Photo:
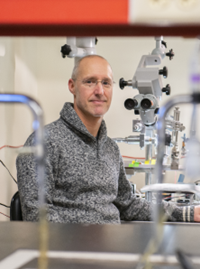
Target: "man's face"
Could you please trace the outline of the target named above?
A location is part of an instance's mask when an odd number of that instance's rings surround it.
[[[113,81],[113,77],[111,68],[107,61],[101,58],[97,57],[87,58],[82,60],[79,66],[78,73],[76,80],[74,82],[71,78],[69,81],[69,90],[73,93],[74,97],[74,108],[78,115],[84,117],[90,118],[91,117],[102,117],[108,110],[110,106],[112,97],[113,87],[104,87],[100,81],[104,80],[105,84]],[[93,82],[95,81],[99,81],[97,84],[93,83],[93,87],[89,87],[86,82]]]

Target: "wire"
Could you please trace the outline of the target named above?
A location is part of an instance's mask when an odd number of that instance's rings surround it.
[[[164,200],[168,199],[172,200],[176,198],[183,197],[185,197],[185,195],[181,195],[177,196],[173,196],[175,197],[168,196],[162,199]]]
[[[5,167],[12,178],[17,185],[17,182],[10,172],[9,170],[3,162],[3,161],[0,160],[1,164]],[[23,147],[23,145],[17,146],[3,145],[5,146],[0,147],[0,150],[6,147],[13,148],[18,148]],[[6,207],[6,208],[10,208],[11,207],[4,204],[0,203],[0,205]],[[5,216],[5,217],[10,218],[9,216],[1,212],[0,213],[1,214]]]
[[[143,157],[136,157],[126,156],[122,155],[123,158],[138,159],[145,160],[147,159]],[[156,159],[156,157],[152,157],[152,159]],[[187,158],[184,156],[180,157],[183,158]]]
[[[12,178],[15,182],[17,185],[17,182],[10,172],[9,170],[3,162],[3,161],[0,160],[0,161],[4,167],[5,167]]]
[[[0,214],[1,214],[5,216],[10,219],[10,217],[9,216],[4,214],[5,213],[0,212]]]
[[[145,160],[145,158],[141,157],[137,157],[125,156],[121,156],[124,158],[137,159]],[[154,159],[155,159],[155,157],[151,158]]]
[[[136,157],[126,156],[122,155],[123,158],[138,159],[145,160],[147,159],[143,157]],[[152,157],[152,159],[156,159],[156,157]],[[180,157],[183,158],[187,158],[184,156]]]
[[[6,147],[13,148],[18,148],[23,147],[23,145],[17,146],[3,145],[5,146],[0,147],[0,150]]]
[[[18,148],[23,147],[23,145],[17,146],[3,145],[5,146],[0,147],[0,150],[6,147],[13,148]],[[12,178],[15,182],[17,185],[17,182],[10,172],[9,170],[4,163],[0,160],[0,161],[4,167],[5,167]]]
[[[137,157],[125,156],[121,156],[124,158],[137,159],[144,159],[145,161],[145,158]]]
[[[192,269],[194,268],[190,259],[189,258],[182,250],[178,249],[176,252],[176,254],[177,258],[183,269]]]
[[[0,205],[6,207],[6,208],[10,208],[11,207],[4,204],[0,203]]]

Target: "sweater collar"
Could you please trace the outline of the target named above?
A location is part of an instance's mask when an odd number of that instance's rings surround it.
[[[74,109],[72,103],[66,102],[63,107],[63,108],[60,113],[62,119],[66,122],[73,128],[74,128],[84,135],[86,135],[94,140],[96,139],[93,135],[89,133],[89,132],[77,114]],[[105,142],[107,138],[107,130],[106,125],[104,120],[103,119],[98,133],[98,141],[103,141]]]

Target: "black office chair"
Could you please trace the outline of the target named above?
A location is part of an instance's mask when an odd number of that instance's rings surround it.
[[[10,206],[10,221],[21,221],[23,220],[22,216],[21,205],[20,201],[19,192],[17,191],[12,198]]]

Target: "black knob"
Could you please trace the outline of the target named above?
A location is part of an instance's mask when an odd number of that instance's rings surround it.
[[[154,112],[155,114],[159,114],[159,108],[156,108]]]
[[[170,60],[174,57],[174,53],[172,49],[167,53],[166,52],[166,56],[168,56]]]
[[[165,95],[170,95],[171,91],[171,88],[169,84],[167,84],[165,88],[162,88],[162,92],[165,92],[167,94]]]
[[[165,47],[166,48],[167,48],[167,44],[163,39],[161,42]]]
[[[152,105],[152,103],[149,99],[145,98],[141,101],[141,107],[144,109],[149,109]]]
[[[124,103],[125,108],[129,110],[131,110],[135,108],[138,104],[137,100],[129,98],[130,99],[127,99]]]
[[[128,85],[128,82],[123,79],[125,78],[121,78],[119,81],[119,86],[121,89],[125,89],[123,88]]]
[[[70,46],[66,44],[62,46],[61,49],[62,57],[65,58],[67,54],[68,56],[71,51],[72,51]]]
[[[166,146],[170,146],[171,144],[171,135],[169,134],[165,134],[165,144]]]
[[[166,66],[164,67],[162,68],[164,69],[159,70],[159,75],[163,75],[164,78],[167,78],[168,74],[168,70]]]
[[[139,113],[140,115],[139,110],[134,110],[134,114],[137,115],[139,115]]]

